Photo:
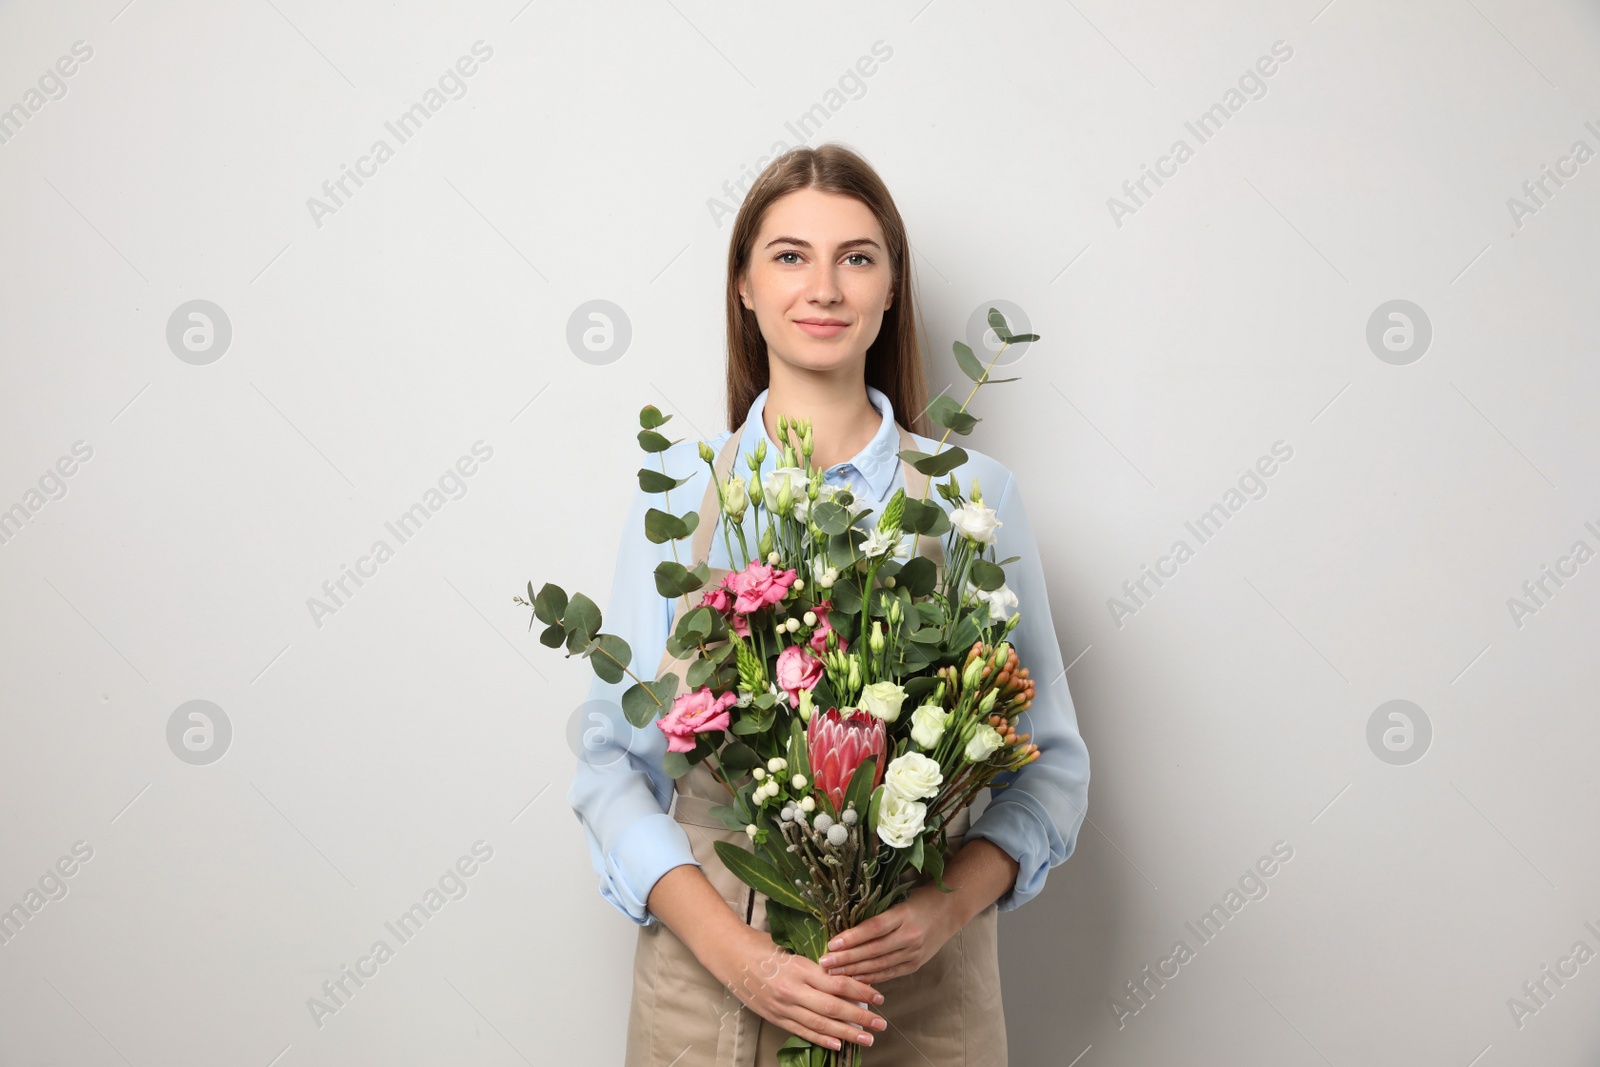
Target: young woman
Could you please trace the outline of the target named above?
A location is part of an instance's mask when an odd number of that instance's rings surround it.
[[[892,908],[838,936],[818,963],[778,948],[767,931],[763,898],[728,873],[712,847],[715,840],[744,841],[708,812],[727,795],[701,764],[677,781],[662,770],[665,736],[654,724],[635,730],[619,713],[584,752],[567,799],[583,824],[603,897],[640,925],[626,1061],[629,1067],[773,1067],[778,1048],[792,1033],[836,1049],[849,1042],[871,1047],[869,1067],[1005,1065],[1008,1059],[997,955],[996,916],[1037,896],[1049,870],[1072,854],[1086,806],[1089,764],[1064,676],[1036,544],[1016,480],[999,461],[968,448],[968,461],[953,472],[964,487],[976,477],[999,520],[996,558],[1022,557],[1005,569],[1015,604],[995,598],[994,616],[1023,615],[1009,639],[1040,688],[1021,725],[1042,750],[974,820],[966,810],[949,827],[948,895],[925,883]],[[723,470],[768,438],[764,475],[776,462],[779,413],[813,420],[816,463],[830,485],[849,486],[859,506],[881,511],[898,486],[920,494],[924,478],[896,455],[905,448],[935,453],[939,442],[916,431],[927,403],[906,229],[882,181],[858,155],[838,145],[794,149],[772,161],[748,193],[731,234],[727,288],[727,430],[707,441]],[[628,640],[640,676],[658,660],[683,602],[657,596],[650,574],[673,550],[643,537],[644,511],[663,502],[637,491],[625,527],[604,628]],[[729,569],[725,540],[709,536],[719,520],[716,492],[694,439],[663,453],[669,475],[692,478],[678,491],[703,507],[691,560]],[[631,680],[593,683],[592,699],[616,702]],[[980,394],[991,407],[1006,398],[1002,387]]]

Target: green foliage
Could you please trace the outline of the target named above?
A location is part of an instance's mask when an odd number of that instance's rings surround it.
[[[699,518],[698,511],[690,511],[681,517],[652,507],[647,510],[645,518],[645,532],[647,539],[656,544],[662,544],[670,540],[680,539],[690,536],[698,526]]]
[[[676,674],[669,672],[659,679],[637,683],[624,692],[621,702],[625,717],[634,727],[643,728],[655,720],[658,715],[670,710],[679,681]]]
[[[802,912],[810,913],[810,906],[793,888],[772,864],[736,845],[725,841],[715,841],[713,847],[729,870],[744,883],[773,900]]]

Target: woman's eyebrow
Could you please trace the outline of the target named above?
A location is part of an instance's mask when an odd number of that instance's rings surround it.
[[[809,250],[813,247],[810,243],[802,239],[788,236],[778,236],[768,242],[763,248],[769,248],[776,244],[783,243],[789,243]],[[865,237],[861,237],[841,242],[838,247],[842,249],[863,246],[868,246],[881,250],[881,246],[874,240]]]

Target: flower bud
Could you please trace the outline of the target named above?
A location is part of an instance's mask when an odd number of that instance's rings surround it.
[[[723,510],[734,523],[741,523],[750,501],[744,477],[731,475],[723,482]]]
[[[882,630],[881,620],[873,620],[869,643],[870,647],[875,654],[882,654],[886,643]]]
[[[812,695],[812,691],[808,689],[801,689],[799,692],[799,714],[802,722],[808,724],[813,712]]]
[[[715,459],[715,454],[706,442],[702,441],[698,443],[698,453],[703,462],[713,463]]]

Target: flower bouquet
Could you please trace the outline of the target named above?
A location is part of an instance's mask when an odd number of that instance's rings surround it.
[[[974,383],[965,403],[941,395],[927,411],[945,431],[934,454],[903,449],[900,458],[925,477],[919,496],[898,488],[872,526],[848,489],[827,485],[814,464],[810,420],[778,418],[781,451],[776,468],[760,478],[767,436],[746,459],[752,478],[711,473],[728,560],[744,562],[712,585],[706,560],[660,563],[654,577],[662,596],[700,599],[679,617],[666,653],[690,663],[684,677],[640,678],[629,669],[631,651],[622,637],[601,632],[601,612],[591,599],[549,584],[513,598],[545,625],[540,642],[586,658],[606,681],[635,680],[621,698],[625,716],[639,729],[654,721],[668,739],[665,768],[676,779],[703,762],[727,792],[712,814],[750,837],[749,850],[718,840],[715,849],[728,870],[764,897],[773,942],[816,961],[834,936],[903,900],[924,877],[949,893],[942,879],[950,821],[1000,776],[1038,759],[1039,749],[1014,725],[1033,700],[1036,685],[1005,638],[1020,620],[1003,568],[1017,558],[994,560],[997,522],[975,478],[967,495],[954,477],[935,483],[968,459],[961,447],[943,447],[951,433],[968,434],[978,421],[965,410],[980,386],[999,380],[959,341],[955,360]],[[779,1053],[783,1066],[859,1064],[865,1050],[852,1045],[835,1051],[793,1035]],[[698,518],[649,510],[646,533],[657,544],[690,536]],[[648,406],[641,412],[640,446],[658,456],[673,444],[655,431],[671,418]],[[657,493],[686,482],[647,468],[638,472],[642,489]],[[999,311],[990,308],[987,320],[1004,344],[1037,340],[1037,334],[1012,335]],[[934,484],[950,511],[925,498]],[[933,557],[916,551],[925,537],[937,548]],[[715,455],[701,442],[700,457],[711,465]]]

